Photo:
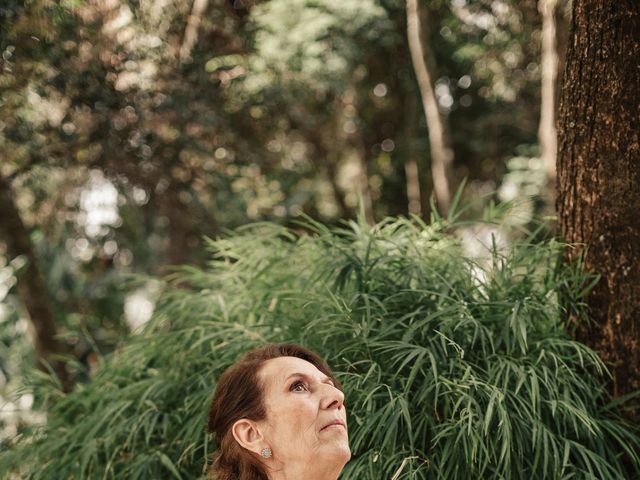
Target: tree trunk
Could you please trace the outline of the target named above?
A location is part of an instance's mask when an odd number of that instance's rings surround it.
[[[191,56],[192,51],[197,42],[198,36],[198,29],[200,25],[202,17],[208,5],[208,0],[194,0],[193,3],[191,13],[188,18],[183,39],[179,51],[179,58],[181,62],[187,61]]]
[[[538,133],[538,137],[541,151],[541,158],[549,181],[554,182],[556,174],[556,163],[557,141],[555,123],[556,101],[556,86],[558,63],[556,24],[555,16],[557,0],[539,0],[538,8],[542,18],[541,47],[541,109]]]
[[[18,276],[17,291],[29,315],[30,323],[34,337],[36,359],[40,368],[50,365],[58,376],[66,392],[71,388],[69,375],[65,363],[54,357],[64,352],[62,346],[56,338],[56,327],[50,301],[45,283],[40,272],[28,232],[21,218],[14,201],[10,184],[0,175],[0,229],[6,242],[8,253],[10,257],[24,256],[28,261],[24,271]]]
[[[415,96],[411,95],[407,97],[405,109],[406,115],[404,138],[405,144],[405,159],[404,166],[406,183],[407,201],[408,213],[422,217],[422,203],[420,182],[419,167],[412,144],[415,136],[415,132],[417,116],[417,107],[414,101]]]
[[[439,111],[433,84],[433,73],[432,66],[435,62],[432,52],[425,42],[424,50],[420,32],[420,18],[418,9],[417,0],[407,0],[407,32],[409,48],[414,69],[421,96],[427,124],[431,156],[431,165],[433,181],[433,187],[438,207],[442,215],[447,213],[451,202],[453,186],[453,177],[452,173],[454,156],[452,148],[448,139],[445,123]],[[428,57],[425,62],[425,53]]]
[[[564,240],[576,246],[565,251],[569,260],[585,254],[585,268],[601,275],[600,281],[586,299],[593,324],[578,323],[577,337],[598,351],[612,373],[612,393],[617,396],[640,388],[640,63],[640,6],[636,1],[574,0],[572,26],[560,103],[557,206],[559,223]]]
[[[375,219],[373,211],[373,202],[369,183],[368,160],[368,155],[367,148],[361,133],[357,132],[357,143],[359,170],[358,179],[358,190],[361,204],[360,207],[365,219],[369,225],[375,225]]]
[[[184,204],[180,197],[181,187],[175,183],[170,183],[161,200],[161,211],[166,217],[168,221],[168,241],[166,249],[166,263],[170,265],[176,265],[188,263],[191,259],[191,250],[188,239],[193,223],[193,219],[192,215],[188,213],[188,206]]]
[[[352,218],[355,216],[346,202],[337,180],[338,176],[337,166],[337,161],[335,152],[329,152],[325,150],[325,154],[322,158],[322,160],[315,159],[313,163],[325,170],[327,179],[331,187],[334,200],[338,208],[338,216],[342,219]]]
[[[313,146],[314,152],[310,158],[316,168],[324,172],[331,187],[334,200],[338,208],[338,217],[344,219],[355,217],[350,207],[346,203],[344,196],[338,184],[338,170],[337,166],[338,160],[335,148],[331,150],[327,147],[325,140],[322,137],[320,129],[315,129],[307,128],[291,116],[290,119],[290,124],[292,128],[300,131],[308,142]],[[332,138],[338,138],[337,133],[333,132]]]
[[[560,87],[563,83],[563,73],[565,69],[567,52],[569,40],[572,12],[571,3],[566,1],[562,1],[557,4],[555,19],[556,29],[556,50],[558,57],[558,64],[555,97],[556,105],[559,105],[560,95]]]
[[[352,79],[353,83],[341,98],[336,98],[336,112],[338,116],[334,123],[335,132],[334,137],[334,143],[342,138],[354,148],[357,155],[358,174],[356,180],[356,188],[359,199],[359,211],[369,225],[375,224],[375,219],[373,209],[373,200],[369,183],[369,153],[363,132],[360,130],[345,135],[342,122],[346,119],[351,117],[358,118],[356,97],[357,85],[360,74],[355,72]],[[353,115],[346,115],[346,105],[345,98],[351,98],[350,104],[355,108]],[[334,150],[342,151],[341,146],[334,146]]]

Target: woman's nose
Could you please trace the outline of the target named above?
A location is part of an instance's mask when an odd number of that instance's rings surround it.
[[[323,407],[327,409],[335,408],[339,409],[343,407],[344,403],[344,395],[342,391],[335,387],[331,385],[327,385],[323,400]]]

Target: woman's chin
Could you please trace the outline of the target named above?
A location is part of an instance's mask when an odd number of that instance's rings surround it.
[[[351,453],[347,439],[335,441],[326,446],[327,459],[329,457],[331,461],[337,464],[340,463],[343,465],[349,461],[351,457]]]

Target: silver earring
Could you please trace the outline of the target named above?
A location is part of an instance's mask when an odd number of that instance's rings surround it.
[[[270,448],[268,447],[264,447],[261,452],[261,456],[265,458],[268,458],[272,456],[272,452]]]

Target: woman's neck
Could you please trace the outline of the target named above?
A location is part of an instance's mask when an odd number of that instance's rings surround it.
[[[269,480],[337,480],[342,469],[342,465],[337,465],[334,463],[329,464],[322,462],[317,463],[312,461],[301,464],[293,464],[284,466],[280,469],[270,471],[268,476]],[[324,465],[319,463],[325,463]]]

